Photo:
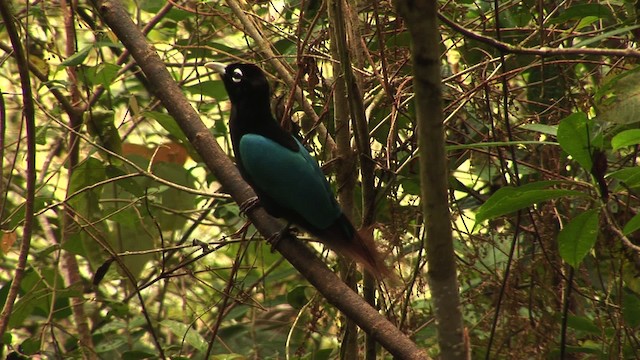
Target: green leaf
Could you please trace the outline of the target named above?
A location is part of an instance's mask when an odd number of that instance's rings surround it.
[[[562,197],[577,196],[587,196],[582,192],[574,190],[550,189],[544,189],[558,182],[545,182],[547,181],[528,184],[518,187],[504,187],[495,192],[483,205],[478,208],[476,216],[476,223],[514,212],[540,202]]]
[[[80,234],[76,232],[69,235],[66,240],[61,246],[61,248],[74,254],[86,257],[85,249],[82,238]]]
[[[186,137],[178,125],[173,117],[168,114],[163,113],[154,111],[144,111],[143,116],[149,117],[156,120],[164,129],[176,138],[180,140],[184,144],[189,143]]]
[[[95,346],[95,351],[98,353],[103,353],[115,350],[127,344],[127,338],[121,335],[113,334],[108,335],[110,336],[105,336],[101,339],[98,342]]]
[[[233,354],[228,354],[212,355],[211,360],[243,360],[247,359],[245,356],[237,354],[235,354],[231,353]]]
[[[181,185],[185,187],[194,188],[196,180],[192,173],[179,164],[162,162],[154,165],[154,173],[158,176],[173,183]],[[190,211],[196,208],[196,195],[192,194],[173,188],[169,188],[165,191],[162,191],[159,196],[163,205],[172,209],[179,213],[186,211]],[[178,230],[182,228],[188,219],[182,216],[178,216],[174,213],[163,211],[157,211],[152,208],[152,212],[164,230]],[[162,187],[159,183],[158,188]]]
[[[611,124],[621,124],[623,125],[634,124],[640,121],[640,68],[635,68],[615,77],[608,82],[596,93],[598,102],[598,121],[606,125]]]
[[[529,130],[534,131],[553,136],[557,136],[558,126],[556,125],[549,125],[533,123],[531,124],[525,124],[520,127],[527,130]]]
[[[109,232],[104,222],[97,222],[104,216],[100,202],[103,186],[95,187],[94,185],[99,182],[106,179],[104,164],[100,160],[90,157],[85,160],[76,166],[71,177],[70,186],[68,190],[69,195],[75,194],[68,202],[80,217],[79,223],[83,226],[91,222],[92,232],[93,236],[101,236]],[[84,249],[82,252],[89,262],[91,266],[96,267],[104,261],[105,254],[104,250],[96,240],[83,230],[80,234],[80,239]]]
[[[8,280],[0,289],[0,307],[4,307],[4,303],[7,302],[7,296],[9,293],[9,289],[11,286],[11,282],[14,280]],[[6,342],[3,337],[2,343],[1,341],[0,344],[9,344],[12,342]],[[7,334],[6,332],[5,335]]]
[[[117,74],[120,69],[120,66],[114,64],[106,63],[102,63],[89,68],[85,71],[86,78],[89,83],[93,85],[102,85],[108,88],[116,77]]]
[[[607,39],[609,39],[620,34],[625,34],[637,29],[640,28],[640,25],[632,25],[624,27],[616,28],[612,30],[600,33],[599,35],[594,36],[582,41],[575,44],[572,46],[575,48],[585,47],[594,43],[597,43]]]
[[[156,243],[159,237],[158,230],[155,226],[152,218],[148,216],[145,209],[133,207],[129,207],[123,208],[117,204],[105,204],[105,216],[108,216],[113,226],[118,231],[111,231],[105,235],[107,241],[116,252],[128,252],[132,254],[138,252],[150,250],[159,245]],[[142,254],[129,255],[122,257],[122,262],[127,268],[129,273],[137,279],[146,267],[147,263],[158,255],[154,253],[144,253]],[[164,226],[161,220],[157,223]],[[183,218],[173,215],[181,220]],[[95,265],[102,265],[104,262]],[[115,267],[120,271],[120,267]]]
[[[234,47],[226,45],[220,42],[207,42],[207,47],[212,49],[214,54],[215,53],[220,54],[225,54],[240,55],[241,53],[240,49],[238,47]],[[228,44],[231,45],[233,44]]]
[[[565,352],[569,354],[571,353],[576,354],[597,354],[604,355],[602,349],[602,345],[600,342],[596,342],[589,340],[585,340],[581,345],[577,346],[573,346],[569,345],[565,346]],[[559,358],[559,351],[552,351],[550,358]],[[598,357],[592,357],[598,359],[604,358],[604,356]],[[588,357],[581,357],[584,358],[590,358]]]
[[[227,134],[228,132],[228,128],[224,120],[215,120],[214,122],[213,131],[213,135],[217,137],[218,136],[223,136]]]
[[[405,177],[399,181],[402,186],[402,188],[406,194],[415,195],[420,195],[421,193],[421,188],[419,178],[415,178]]]
[[[625,225],[623,229],[623,231],[624,235],[628,235],[640,229],[640,213],[638,213],[629,220]]]
[[[174,320],[166,319],[161,322],[161,324],[169,329],[173,334],[181,339],[184,339],[188,344],[201,351],[206,351],[207,347],[207,343],[203,337],[196,331],[192,328],[183,323]]]
[[[81,64],[86,58],[91,50],[94,46],[93,44],[85,47],[81,49],[77,52],[72,55],[62,62],[61,63],[60,65],[65,66],[76,66]]]
[[[640,129],[630,129],[632,130],[627,130],[620,133],[614,136],[611,141],[613,151],[620,149],[620,148],[638,144],[640,144]]]
[[[117,154],[122,154],[122,140],[119,134],[118,129],[115,123],[115,112],[111,110],[101,109],[95,109],[90,112],[86,112],[84,115],[84,119],[88,126],[87,127],[91,135],[94,136],[99,145]]]
[[[596,102],[600,104],[602,102],[602,98],[615,92],[616,87],[618,83],[625,78],[629,76],[636,76],[636,73],[640,72],[640,67],[636,67],[632,69],[621,73],[615,76],[608,78],[606,82],[605,82],[599,87],[594,95]]]
[[[632,168],[627,168],[616,171],[611,173],[607,176],[618,180],[624,184],[628,187],[633,189],[640,186],[640,167],[634,167]]]
[[[593,3],[594,4],[580,4],[572,6],[559,12],[557,17],[551,18],[548,22],[552,24],[557,24],[564,23],[571,20],[579,20],[586,17],[607,18],[613,18],[613,15],[609,7],[605,6],[605,5]]]
[[[223,82],[220,80],[211,80],[209,81],[203,81],[191,86],[183,87],[183,89],[194,95],[202,95],[210,97],[219,100],[223,100],[228,98]]]
[[[624,294],[622,306],[624,320],[629,326],[635,328],[640,326],[640,298],[635,294],[629,292]]]
[[[584,258],[594,246],[597,238],[599,226],[599,209],[590,209],[577,216],[571,221],[561,230],[558,236],[558,245],[560,256],[569,264],[573,267],[578,267]]]
[[[287,293],[287,301],[290,305],[296,309],[301,309],[309,302],[309,298],[306,293],[308,286],[301,285],[297,286]]]
[[[637,269],[636,264],[628,261],[625,261],[620,272],[622,275],[623,282],[626,287],[630,290],[634,292],[635,294],[640,296],[640,277],[637,276]]]
[[[41,343],[39,339],[37,338],[29,338],[22,342],[21,347],[21,352],[26,355],[33,355],[37,353],[40,349]]]
[[[120,302],[112,301],[106,301],[106,303],[110,309],[109,314],[115,316],[119,318],[123,318],[131,314],[130,311],[128,304]]]
[[[601,332],[600,328],[594,324],[593,320],[586,317],[569,315],[567,322],[568,327],[577,330],[589,333],[600,334]]]
[[[121,359],[124,360],[130,360],[149,359],[153,359],[157,358],[157,355],[153,353],[137,350],[133,350],[131,351],[127,351],[122,353],[122,355]]]
[[[8,221],[4,223],[5,229],[10,229],[18,226],[24,221],[25,217],[25,211],[19,211],[7,219]],[[38,213],[43,209],[51,204],[52,198],[48,195],[43,197],[35,195],[34,204],[34,213]]]
[[[0,339],[0,344],[11,344],[13,339],[12,335],[8,332],[5,332],[2,336],[1,341]],[[6,287],[8,288],[10,281]],[[1,301],[0,303],[2,303]]]
[[[20,285],[22,295],[14,305],[13,310],[9,319],[8,325],[8,329],[20,327],[26,319],[34,312],[36,305],[35,301],[41,298],[42,292],[42,287],[37,286],[42,279],[30,267],[25,273],[22,283]],[[45,304],[51,304],[45,301],[50,298],[46,295],[41,299],[47,303]]]
[[[89,158],[77,165],[73,172],[68,191],[69,195],[84,190],[68,201],[77,211],[84,215],[95,214],[99,212],[99,197],[98,190],[91,188],[86,188],[106,179],[104,164],[99,160],[90,156]],[[94,218],[86,218],[90,220]]]
[[[128,177],[115,181],[115,184],[136,197],[140,197],[144,195],[144,190],[132,177]],[[108,165],[105,169],[106,174],[109,178],[113,178],[128,175],[125,171],[119,167],[112,165]]]
[[[45,145],[48,137],[47,138],[47,133],[50,128],[46,125],[44,126],[36,126],[36,144],[39,145]]]
[[[562,149],[570,155],[586,170],[590,172],[593,166],[590,147],[590,131],[593,126],[592,122],[588,119],[585,113],[580,112],[572,114],[560,121],[557,133],[557,139]]]

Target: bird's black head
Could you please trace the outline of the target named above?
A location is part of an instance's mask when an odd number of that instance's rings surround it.
[[[270,95],[269,85],[263,72],[258,66],[251,64],[235,63],[225,66],[219,63],[207,63],[205,66],[212,69],[221,74],[222,79],[232,104],[237,104],[249,102],[256,105],[264,103],[269,103]]]

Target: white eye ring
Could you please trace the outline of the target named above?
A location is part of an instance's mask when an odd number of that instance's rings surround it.
[[[237,68],[233,70],[233,72],[231,78],[233,82],[238,83],[242,80],[243,75],[242,71],[238,68]]]

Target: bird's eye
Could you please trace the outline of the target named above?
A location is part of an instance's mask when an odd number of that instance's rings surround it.
[[[238,83],[242,80],[243,74],[241,70],[237,68],[233,70],[231,78],[233,82]]]

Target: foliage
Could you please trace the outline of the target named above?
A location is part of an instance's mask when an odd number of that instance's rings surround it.
[[[268,248],[205,167],[173,119],[160,106],[142,73],[122,55],[123,48],[89,4],[41,1],[14,5],[32,67],[37,116],[37,163],[36,224],[24,279],[3,340],[9,351],[58,357],[84,357],[88,348],[77,320],[85,318],[95,354],[101,358],[157,358],[157,341],[169,357],[203,359],[210,343],[217,359],[336,358],[345,320],[288,264]],[[446,127],[451,175],[451,202],[464,315],[472,349],[476,358],[551,358],[568,353],[605,358],[637,358],[640,317],[640,220],[638,195],[640,170],[637,166],[639,136],[637,51],[632,48],[638,34],[637,11],[631,2],[458,2],[440,2]],[[243,26],[224,1],[172,2],[124,1],[140,26],[153,23],[147,35],[219,143],[231,154],[227,125],[229,106],[221,80],[202,65],[207,61],[249,61],[261,64],[271,76],[275,92],[274,107],[280,119],[294,118],[309,145],[334,179],[332,152],[318,125],[335,136],[331,31],[324,3],[317,1],[249,2],[246,10],[310,101],[321,123],[312,123],[298,102],[292,101],[291,87],[262,56],[262,43],[239,30]],[[423,251],[411,70],[407,34],[390,1],[349,4],[350,49],[366,111],[375,168],[375,236],[401,281],[381,287],[377,301],[383,313],[434,355],[438,353]],[[2,135],[2,171],[0,304],[4,304],[16,265],[23,230],[26,169],[20,85],[4,25],[0,34],[0,47],[5,52],[0,69],[6,130]],[[330,266],[336,263],[335,256],[312,243]],[[356,214],[361,214],[362,188],[355,186]],[[70,281],[75,272],[83,281]]]

